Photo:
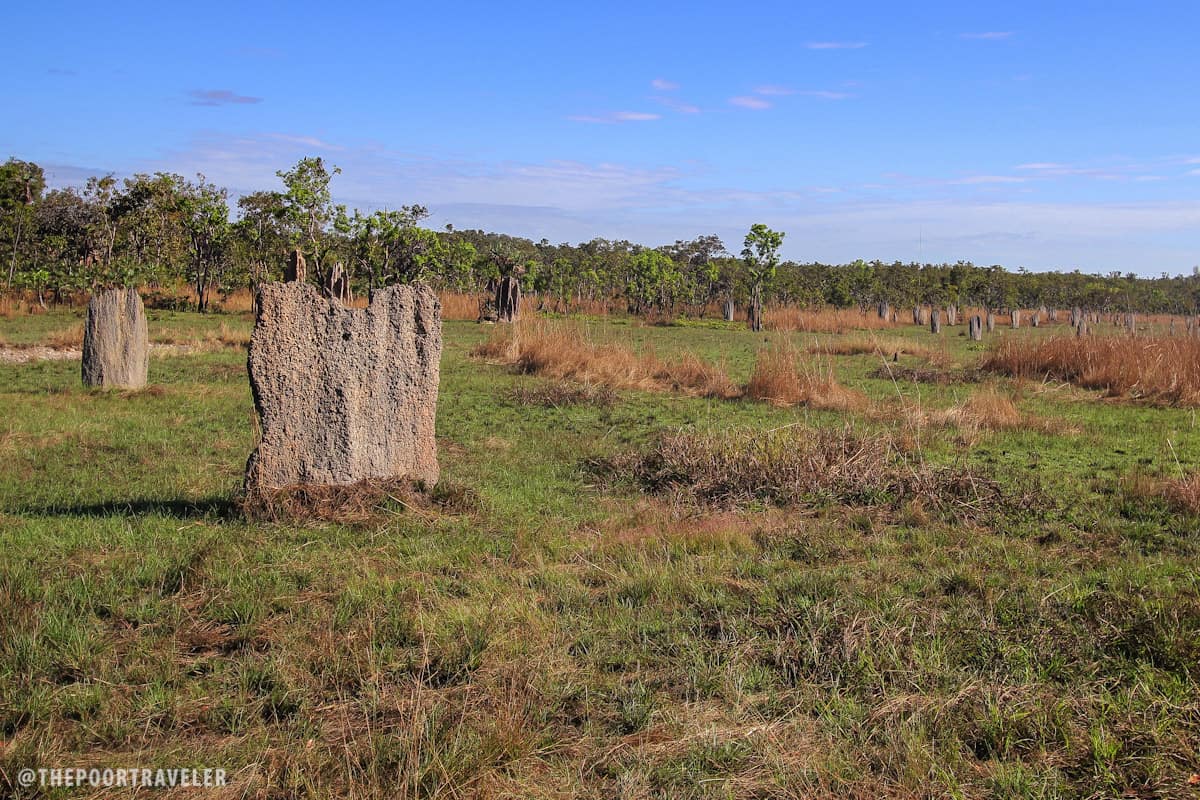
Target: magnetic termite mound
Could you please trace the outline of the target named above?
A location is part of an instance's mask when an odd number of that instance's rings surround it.
[[[261,441],[247,463],[246,488],[250,491],[267,491],[303,485],[347,485],[369,480],[411,479],[432,487],[439,475],[434,429],[442,343],[440,302],[432,289],[421,284],[388,287],[375,293],[366,309],[354,309],[319,294],[311,285],[294,282],[263,285],[248,357],[249,376],[261,430]]]
[[[147,321],[141,297],[134,288],[100,290],[94,293],[88,303],[82,351],[82,380],[85,385],[92,386],[134,389],[144,387],[147,381],[149,354]]]

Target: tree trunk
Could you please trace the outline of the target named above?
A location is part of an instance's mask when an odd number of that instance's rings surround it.
[[[752,297],[748,309],[748,321],[750,330],[756,332],[761,331],[763,323],[762,316],[761,288],[755,287],[752,293]]]
[[[495,295],[495,305],[498,322],[512,322],[517,320],[520,312],[521,294],[519,279],[510,275],[502,278],[497,285]]]

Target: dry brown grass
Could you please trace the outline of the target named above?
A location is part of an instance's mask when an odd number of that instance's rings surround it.
[[[1176,508],[1195,514],[1200,515],[1200,471],[1187,477],[1169,480],[1165,484],[1164,493],[1169,503]]]
[[[479,317],[482,295],[444,291],[439,293],[439,298],[441,302],[443,320],[475,321]]]
[[[844,333],[851,330],[881,330],[898,328],[899,324],[880,318],[874,310],[864,313],[854,309],[838,309],[830,308],[811,310],[785,306],[783,307],[768,307],[764,314],[764,326],[770,330],[789,332],[822,333]]]
[[[1025,429],[1056,435],[1074,435],[1080,432],[1078,428],[1063,421],[1044,417],[1028,412],[1021,411],[1013,394],[1000,391],[997,387],[989,386],[974,392],[961,403],[949,409],[927,414],[926,419],[934,424],[957,428],[966,433],[977,433],[984,430],[994,431]]]
[[[716,431],[682,431],[666,434],[648,448],[592,463],[601,480],[632,483],[645,492],[676,497],[676,503],[688,499],[702,506],[731,508],[760,503],[786,508],[837,505],[902,512],[916,504],[949,517],[978,520],[1005,509],[1018,508],[1028,500],[986,476],[961,467],[934,467],[909,450],[905,441],[885,432],[864,434],[847,427],[837,430],[796,425],[771,430],[731,429]],[[1020,491],[1038,492],[1037,487]]]
[[[514,389],[511,396],[517,404],[554,408],[575,405],[588,405],[600,407],[611,407],[618,397],[612,387],[589,384],[581,384],[565,381],[560,381],[533,386],[520,386]]]
[[[472,489],[444,480],[431,490],[405,479],[369,479],[348,485],[298,485],[274,489],[252,488],[245,492],[239,500],[240,510],[247,519],[270,522],[329,522],[343,524],[358,524],[376,521],[391,508],[392,514],[400,510],[423,515],[439,510],[455,513],[469,513],[478,507],[480,501]]]
[[[1078,435],[1081,429],[1062,420],[1044,417],[1019,409],[1019,391],[1003,391],[994,385],[977,389],[957,404],[947,409],[927,410],[920,407],[904,407],[900,418],[908,427],[918,429],[929,426],[956,429],[962,442],[971,443],[983,431],[1031,430],[1053,435]],[[895,413],[893,409],[890,413],[894,419]]]
[[[249,345],[252,333],[251,329],[233,327],[223,320],[217,329],[200,332],[163,330],[150,337],[153,343],[178,346],[198,350],[213,351],[228,348],[243,348]]]
[[[900,355],[909,355],[918,357],[931,362],[946,363],[949,359],[943,339],[940,347],[932,347],[898,336],[883,336],[872,334],[860,334],[842,339],[823,341],[810,346],[809,352],[846,356],[866,354],[876,354],[890,358]]]
[[[1030,338],[1012,336],[1002,338],[982,358],[981,367],[986,370],[1015,377],[1033,379],[1054,378],[1085,388],[1103,390],[1108,396],[1144,400],[1163,405],[1200,406],[1200,339],[1172,337],[1140,337],[1110,336]]]
[[[752,374],[745,388],[745,396],[782,406],[803,405],[819,409],[842,410],[862,410],[868,402],[865,396],[841,385],[836,379],[831,364],[816,357],[809,357],[800,353],[788,339],[780,338],[758,352]]]
[[[741,392],[720,367],[708,363],[691,353],[672,359],[660,359],[652,352],[637,353],[622,343],[595,343],[582,326],[572,323],[532,319],[527,319],[510,326],[499,326],[491,338],[474,349],[472,355],[515,365],[521,372],[619,389],[623,388],[677,392],[691,395],[728,399],[739,397]]]

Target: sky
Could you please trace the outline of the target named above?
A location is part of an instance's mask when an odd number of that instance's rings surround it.
[[[6,67],[0,74],[0,154],[38,162],[54,186],[77,185],[93,174],[166,171],[205,176],[236,194],[282,187],[276,174],[306,156],[320,156],[343,171],[331,183],[336,200],[367,211],[420,202],[431,210],[430,225],[485,229],[559,243],[603,237],[656,245],[716,232],[734,252],[756,221],[785,232],[784,257],[838,263],[862,259],[976,262],[1016,268],[1177,274],[1200,265],[1200,10],[1198,2],[893,2],[837,3],[457,3],[20,3],[5,11]]]

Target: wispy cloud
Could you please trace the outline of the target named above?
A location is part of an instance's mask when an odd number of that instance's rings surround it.
[[[977,185],[1000,184],[1016,184],[1028,182],[1029,178],[1018,176],[996,175],[974,175],[945,181],[950,185]]]
[[[759,97],[749,96],[736,96],[729,99],[729,103],[736,106],[753,110],[763,110],[771,107],[771,103]]]
[[[807,42],[804,46],[808,49],[819,50],[858,49],[866,47],[868,43],[860,41],[816,41],[814,42]]]
[[[654,101],[678,113],[689,114],[697,114],[701,112],[701,108],[696,105],[678,100],[672,97],[660,96],[650,98]]]
[[[757,87],[753,90],[756,94],[768,96],[782,96],[795,94],[796,90],[788,87],[777,85],[763,85]]]
[[[811,97],[828,100],[841,100],[850,98],[855,96],[849,93],[825,90],[805,90],[797,93],[801,95]]]
[[[312,136],[281,133],[268,133],[263,135],[267,138],[292,145],[296,145],[323,150],[334,151],[343,150],[341,146],[323,140],[317,137]]]
[[[1122,160],[1111,160],[1105,163],[1097,165],[1084,165],[1053,162],[1033,162],[1016,165],[1015,169],[1040,179],[1070,177],[1080,177],[1109,180],[1131,179],[1152,169],[1153,165]]]
[[[192,105],[211,106],[255,104],[261,103],[264,98],[242,95],[238,94],[230,90],[224,89],[210,89],[206,90],[196,89],[188,92]]]
[[[675,82],[661,78],[655,78],[650,82],[651,87],[660,91],[672,91],[680,88],[679,84]]]
[[[66,68],[52,67],[47,70],[47,74],[58,76],[74,76],[78,74],[75,70]]]
[[[1011,38],[1015,33],[1011,31],[987,31],[985,32],[969,32],[960,34],[960,38],[974,40],[1003,40]]]
[[[660,119],[661,115],[650,112],[626,111],[615,111],[597,115],[572,115],[567,118],[572,121],[601,124],[611,124],[629,122],[654,121]]]

